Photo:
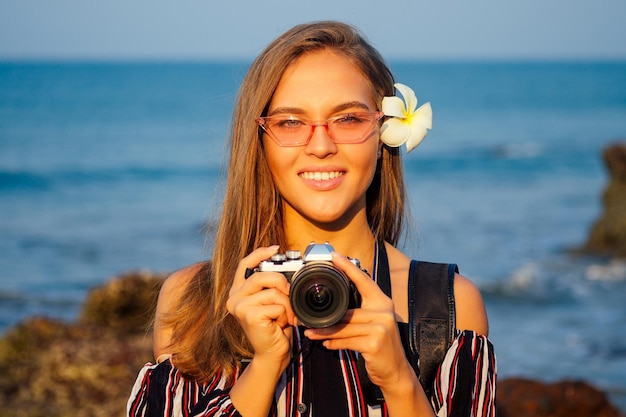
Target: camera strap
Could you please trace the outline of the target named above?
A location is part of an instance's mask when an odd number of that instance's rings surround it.
[[[412,260],[410,266],[408,281],[409,319],[409,346],[412,353],[419,360],[419,364],[415,363],[411,364],[418,376],[428,398],[432,395],[433,384],[438,367],[453,339],[455,330],[454,275],[459,270],[455,264],[447,264],[424,262]],[[374,267],[372,277],[386,295],[391,298],[391,285],[389,264],[384,242],[375,242]],[[372,383],[367,373],[363,357],[359,355],[357,361],[357,369],[366,400],[370,405],[380,404],[385,400],[379,387]]]
[[[391,298],[391,289],[390,272],[386,250],[384,241],[376,241],[374,247],[374,261],[372,274],[372,278],[386,295]],[[365,399],[369,405],[376,405],[384,402],[384,397],[380,388],[371,381],[367,372],[364,358],[359,354],[357,360],[357,369],[362,388],[364,393]]]
[[[391,298],[391,293],[390,270],[384,241],[376,241],[374,247],[374,262],[372,276],[373,279],[387,296]]]

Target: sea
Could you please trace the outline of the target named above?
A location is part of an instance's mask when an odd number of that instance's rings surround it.
[[[416,150],[404,156],[412,223],[400,245],[408,255],[419,259],[453,263],[482,290],[490,320],[490,337],[497,351],[499,378],[524,377],[550,382],[566,379],[585,380],[606,391],[620,408],[626,411],[626,260],[576,255],[603,209],[602,194],[609,180],[601,152],[613,143],[626,141],[626,61],[389,61],[397,80],[414,88],[421,103],[430,102],[434,113],[432,130]],[[211,235],[224,185],[225,140],[237,91],[250,62],[243,60],[194,62],[91,62],[55,61],[0,62],[0,334],[31,316],[46,316],[70,322],[78,316],[88,291],[125,272],[139,271],[167,272],[210,257]]]

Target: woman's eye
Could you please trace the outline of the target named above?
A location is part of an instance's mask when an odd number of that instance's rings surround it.
[[[366,120],[358,115],[352,114],[347,114],[342,116],[341,116],[334,120],[334,123],[338,125],[347,125],[360,124],[364,122]]]
[[[275,126],[276,128],[281,129],[293,129],[298,128],[305,125],[302,121],[295,119],[290,118],[288,119],[283,119],[276,121]]]

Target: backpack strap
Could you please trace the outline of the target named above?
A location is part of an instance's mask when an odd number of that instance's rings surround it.
[[[432,397],[433,384],[439,365],[443,359],[447,350],[453,339],[456,326],[455,319],[454,276],[458,271],[458,267],[454,264],[446,264],[417,261],[413,260],[410,267],[408,287],[409,305],[409,340],[412,353],[419,358],[419,370],[416,369],[427,397]]]

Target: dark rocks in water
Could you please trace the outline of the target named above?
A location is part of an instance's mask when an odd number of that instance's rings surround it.
[[[550,384],[532,380],[516,378],[509,378],[498,383],[497,392],[497,417],[623,417],[619,410],[609,401],[605,393],[582,381],[562,381]]]
[[[155,275],[149,272],[141,271],[122,275],[111,280],[104,286],[90,290],[78,323],[104,327],[115,331],[120,334],[131,334],[141,332],[145,332],[153,316],[159,291],[165,275]]]
[[[626,257],[626,141],[608,146],[603,152],[603,158],[609,174],[609,181],[604,190],[602,199],[603,207],[603,212],[592,228],[587,241],[581,250],[587,253],[620,257]]]
[[[90,293],[81,317],[77,323],[66,323],[46,318],[38,317],[27,320],[8,331],[0,340],[0,417],[40,417],[85,416],[99,417],[124,416],[127,398],[138,372],[145,363],[152,360],[152,340],[148,328],[158,291],[163,281],[163,276],[138,273],[117,278]]]

